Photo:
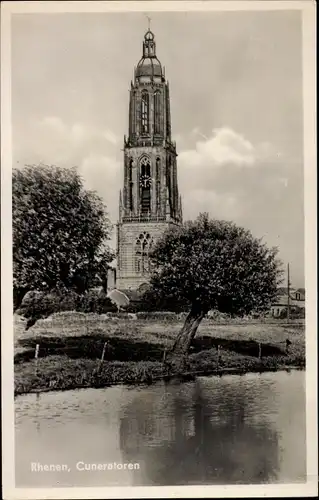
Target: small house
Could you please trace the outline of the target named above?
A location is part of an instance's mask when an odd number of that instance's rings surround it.
[[[283,287],[279,289],[277,298],[274,302],[271,307],[271,315],[276,318],[280,318],[284,315],[288,308],[288,303],[289,305],[290,313],[304,315],[305,311],[305,289],[303,288],[293,289],[295,288],[290,289],[288,297],[288,289]]]

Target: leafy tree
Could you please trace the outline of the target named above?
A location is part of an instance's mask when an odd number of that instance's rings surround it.
[[[88,313],[95,313],[100,314],[110,312],[116,312],[117,308],[112,303],[103,290],[91,289],[86,293],[81,295],[76,293],[73,289],[66,292],[55,290],[48,292],[29,291],[24,297],[17,311],[17,313],[23,316],[27,319],[26,330],[33,326],[37,320],[46,318],[55,313],[66,311],[74,311]]]
[[[276,258],[277,248],[269,249],[261,240],[254,238],[250,232],[230,222],[210,220],[207,214],[201,214],[195,222],[188,222],[182,226],[169,231],[158,242],[151,256],[154,267],[154,271],[151,281],[151,289],[154,295],[188,303],[189,312],[184,325],[178,335],[171,351],[167,357],[167,362],[181,367],[200,323],[209,310],[214,309],[232,316],[242,316],[254,311],[263,311],[267,309],[276,295],[281,272],[280,263]]]
[[[114,257],[106,242],[110,239],[111,225],[106,212],[106,208],[99,196],[94,192],[85,190],[82,179],[75,169],[59,168],[54,166],[38,165],[13,170],[12,196],[13,224],[13,262],[14,306],[18,307],[27,290],[37,290],[45,292],[55,289],[62,290],[74,289],[78,293],[82,293],[95,283],[99,275],[105,280],[108,264]]]

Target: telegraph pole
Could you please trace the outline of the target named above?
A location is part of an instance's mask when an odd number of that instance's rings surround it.
[[[288,296],[287,309],[287,323],[289,323],[290,319],[290,284],[291,286],[290,279],[290,271],[289,264],[288,262],[287,269],[287,292]]]

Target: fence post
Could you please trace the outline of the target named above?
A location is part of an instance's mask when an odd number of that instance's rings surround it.
[[[101,364],[104,360],[105,354],[107,343],[108,342],[105,342],[103,348],[101,358]]]
[[[39,347],[40,347],[39,344],[36,344],[35,351],[35,375],[37,375],[37,367],[38,363]]]
[[[85,314],[85,321],[86,333],[88,336],[88,326],[87,321],[87,317]]]
[[[262,356],[262,354],[261,350],[262,352],[262,347],[260,341],[258,345],[259,345],[259,354],[258,355],[260,361]]]
[[[101,370],[102,364],[104,360],[106,350],[107,342],[105,342],[103,348],[101,358],[99,361],[98,368],[98,373]]]
[[[167,352],[165,347],[163,354],[163,362],[162,360],[163,364],[165,364],[166,358],[166,352]]]

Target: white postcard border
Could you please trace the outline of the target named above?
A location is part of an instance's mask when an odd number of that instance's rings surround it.
[[[317,309],[316,180],[315,60],[316,53],[315,46],[316,33],[315,14],[315,3],[309,0],[299,1],[187,1],[93,2],[46,2],[3,2],[1,21],[1,121],[2,128],[1,155],[2,162],[1,177],[1,236],[2,266],[1,270],[2,300],[1,306],[2,318],[2,425],[3,447],[2,459],[3,475],[3,498],[7,500],[20,499],[78,499],[85,498],[92,499],[119,498],[226,497],[230,498],[257,497],[315,496],[317,492],[318,477],[317,424]],[[301,10],[303,17],[303,65],[304,139],[305,256],[306,302],[306,392],[307,422],[307,482],[303,484],[228,486],[114,487],[96,488],[14,488],[14,424],[13,369],[12,267],[11,190],[12,149],[11,130],[11,47],[10,19],[12,14],[19,13],[81,12],[162,11],[207,11],[257,10]]]

